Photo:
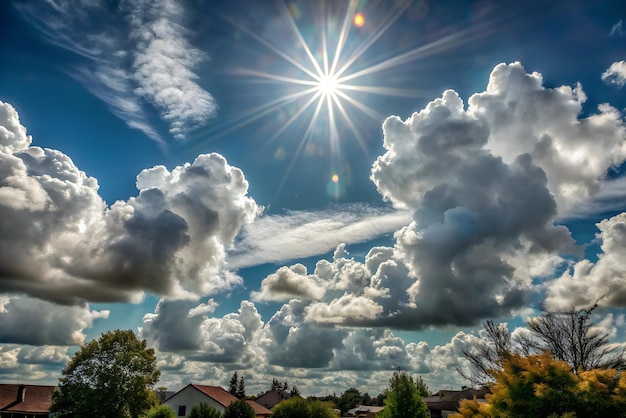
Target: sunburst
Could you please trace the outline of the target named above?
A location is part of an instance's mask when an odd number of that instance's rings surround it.
[[[387,13],[383,16],[377,16],[376,23],[368,22],[366,12],[356,11],[364,2],[357,0],[350,0],[346,3],[341,3],[324,0],[317,1],[318,8],[313,19],[314,29],[303,33],[303,28],[298,26],[292,9],[295,3],[288,6],[281,0],[277,1],[282,24],[289,30],[282,41],[261,35],[259,31],[228,16],[223,18],[264,47],[287,65],[275,66],[269,71],[258,68],[235,68],[233,74],[251,81],[266,82],[289,88],[285,93],[241,113],[213,129],[213,135],[206,135],[213,139],[225,135],[251,123],[289,108],[288,116],[267,140],[264,147],[272,143],[298,122],[299,127],[304,122],[304,129],[298,134],[290,132],[289,139],[301,138],[281,183],[281,188],[306,144],[319,132],[318,127],[323,126],[327,134],[321,135],[329,140],[332,158],[339,158],[339,128],[350,131],[363,151],[367,150],[366,142],[356,122],[358,113],[380,122],[387,116],[354,97],[355,93],[371,95],[417,97],[433,97],[434,92],[421,90],[368,84],[367,80],[371,81],[382,72],[477,40],[494,32],[495,28],[494,22],[486,22],[461,30],[447,30],[448,34],[422,46],[377,60],[369,56],[367,61],[374,63],[366,66],[361,61],[366,53],[414,2],[409,0],[386,2]],[[346,4],[343,12],[337,13],[337,4]],[[356,30],[361,31],[356,39],[351,39],[351,33]],[[293,53],[294,41],[300,54]],[[335,7],[331,17],[329,11],[331,6]],[[334,42],[329,48],[329,38]]]

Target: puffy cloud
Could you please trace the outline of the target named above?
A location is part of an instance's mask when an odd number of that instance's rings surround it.
[[[50,42],[74,52],[88,59],[87,64],[69,72],[110,107],[113,113],[134,129],[138,129],[157,141],[162,141],[144,108],[145,103],[152,105],[169,125],[171,134],[178,139],[183,139],[188,131],[203,124],[217,110],[214,98],[197,83],[198,76],[193,72],[196,66],[205,59],[204,54],[188,43],[186,30],[183,26],[184,9],[177,0],[139,1],[124,0],[113,6],[105,1],[78,2],[71,0],[62,0],[57,2],[35,6],[27,3],[19,3],[18,7],[29,22],[39,29]]]
[[[545,301],[546,307],[551,310],[567,310],[573,307],[578,308],[589,307],[601,298],[600,304],[616,307],[626,307],[626,267],[623,262],[626,257],[626,213],[622,213],[611,218],[603,220],[596,224],[600,231],[597,235],[597,239],[601,242],[601,251],[596,262],[585,259],[575,263],[573,267],[564,272],[560,277],[546,284],[547,295]]]
[[[396,117],[388,118],[384,125],[386,154],[378,158],[372,169],[372,179],[382,194],[396,204],[415,209],[414,222],[396,232],[396,257],[407,265],[416,282],[408,289],[412,306],[389,318],[389,324],[411,328],[434,324],[472,324],[481,318],[498,316],[523,305],[530,290],[530,277],[515,281],[514,268],[508,261],[522,248],[538,253],[571,250],[574,243],[566,228],[554,226],[553,221],[557,214],[557,205],[547,186],[546,174],[534,164],[531,155],[522,154],[508,163],[486,149],[490,135],[490,123],[475,110],[464,110],[462,101],[454,91],[447,91],[441,98],[434,101],[404,122]],[[499,65],[493,73],[503,71]]]
[[[287,367],[314,368],[327,367],[334,356],[335,350],[342,347],[344,338],[348,335],[348,330],[325,328],[311,322],[305,322],[305,310],[309,303],[293,299],[273,315],[261,332],[260,345],[266,353],[269,364]]]
[[[201,155],[191,164],[187,163],[170,171],[161,166],[142,171],[137,177],[138,195],[126,201],[118,201],[108,208],[98,193],[98,183],[76,167],[70,158],[59,151],[31,146],[26,148],[30,140],[17,120],[17,114],[10,105],[0,102],[3,149],[0,157],[0,292],[21,292],[44,299],[65,303],[76,303],[82,300],[95,301],[138,301],[145,291],[166,295],[210,294],[241,283],[241,278],[223,270],[226,251],[243,225],[251,222],[260,210],[247,193],[248,184],[240,169],[229,166],[224,158],[217,154]]]
[[[598,113],[581,118],[582,104],[586,99],[581,85],[544,88],[542,75],[536,72],[527,73],[520,63],[502,64],[495,67],[490,76],[486,91],[475,94],[469,99],[468,113],[487,122],[489,134],[487,148],[496,155],[501,156],[508,165],[525,152],[532,156],[533,165],[540,167],[546,173],[549,191],[555,196],[560,214],[564,215],[573,204],[585,200],[597,192],[611,167],[617,166],[626,159],[626,131],[620,112],[607,104],[601,104],[598,108]]]
[[[94,311],[85,306],[61,306],[44,301],[27,297],[6,296],[0,298],[0,343],[26,344],[39,346],[46,345],[82,345],[85,341],[84,329],[91,327],[95,319],[108,317],[110,311]],[[60,358],[53,348],[43,349],[21,357],[31,359],[47,357],[52,358]]]
[[[408,211],[395,211],[388,208],[374,207],[363,204],[346,204],[334,206],[326,210],[313,212],[289,211],[282,215],[265,215],[243,229],[236,246],[229,254],[228,263],[231,268],[240,268],[267,263],[276,263],[323,254],[332,250],[342,243],[351,243],[364,242],[392,232],[409,222],[411,217]]]
[[[250,364],[255,356],[254,348],[251,343],[263,323],[253,303],[246,301],[242,301],[238,313],[231,313],[217,319],[206,315],[212,313],[216,306],[212,299],[206,304],[198,305],[190,300],[167,301],[161,300],[158,304],[154,314],[146,314],[143,319],[143,326],[141,330],[141,336],[151,342],[162,352],[171,353],[175,352],[185,353],[185,357],[196,361],[230,363],[240,362],[246,364]]]
[[[252,292],[252,298],[256,301],[279,301],[294,298],[306,300],[316,300],[322,298],[325,292],[324,287],[320,285],[319,280],[315,275],[307,275],[307,268],[301,264],[297,264],[290,267],[281,267],[276,272],[269,275],[262,281],[260,292]]]
[[[603,73],[601,77],[604,82],[615,85],[619,88],[623,87],[626,83],[626,61],[623,60],[612,63],[610,67]]]
[[[333,323],[337,324],[346,323],[357,323],[366,320],[373,320],[383,311],[382,307],[372,300],[362,296],[351,294],[346,294],[334,300],[327,304],[323,303],[313,303],[307,310],[307,320],[323,323]]]

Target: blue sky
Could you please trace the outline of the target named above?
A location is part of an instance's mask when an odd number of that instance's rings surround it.
[[[624,94],[626,80],[624,6],[619,1],[516,2],[482,1],[247,1],[160,0],[156,1],[47,0],[3,2],[0,6],[0,310],[0,380],[54,384],[76,347],[110,329],[133,328],[158,351],[163,385],[176,390],[188,382],[225,385],[234,371],[244,372],[249,394],[263,391],[275,377],[297,385],[305,395],[340,392],[352,386],[376,395],[385,387],[390,371],[399,367],[421,375],[432,390],[466,384],[455,369],[467,367],[461,351],[480,340],[480,322],[489,319],[507,322],[513,329],[540,311],[587,307],[603,296],[597,320],[615,344],[624,344],[626,209]]]

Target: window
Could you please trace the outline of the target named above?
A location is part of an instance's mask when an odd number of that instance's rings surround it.
[[[179,405],[178,412],[178,416],[185,416],[186,414],[186,406],[184,405],[180,406]]]

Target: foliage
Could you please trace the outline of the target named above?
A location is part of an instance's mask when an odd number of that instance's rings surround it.
[[[244,376],[242,375],[240,378],[239,383],[237,387],[236,395],[239,399],[243,399],[246,397],[245,386]]]
[[[255,418],[256,416],[254,410],[245,400],[241,399],[240,400],[233,402],[228,406],[226,408],[224,412],[223,418]]]
[[[194,405],[191,410],[188,418],[222,418],[222,413],[216,409],[205,402],[201,402],[201,403]]]
[[[430,416],[426,405],[422,397],[419,393],[416,383],[410,375],[405,371],[395,371],[389,381],[389,386],[384,409],[375,415],[378,418],[426,418]]]
[[[237,396],[238,384],[238,373],[235,371],[230,380],[229,385],[229,393],[234,396]]]
[[[296,385],[292,386],[290,393],[291,396],[299,396],[301,395],[299,390]]]
[[[346,413],[350,409],[355,408],[359,404],[362,397],[361,393],[355,388],[349,388],[344,392],[338,400],[336,405],[338,409],[340,409],[342,413]]]
[[[463,376],[477,386],[487,385],[493,382],[492,370],[501,370],[503,361],[513,354],[526,356],[549,352],[555,359],[565,361],[570,367],[573,373],[600,368],[623,368],[626,364],[623,350],[618,351],[617,347],[609,345],[609,334],[597,330],[591,316],[598,305],[596,304],[589,309],[571,310],[560,313],[547,312],[526,322],[526,333],[518,333],[514,339],[505,324],[496,324],[492,321],[483,322],[486,341],[482,341],[470,349],[462,349],[472,368],[471,374],[460,372]]]
[[[278,391],[282,390],[282,386],[278,379],[274,378],[271,385],[270,390],[271,391]]]
[[[332,404],[323,402],[318,400],[306,399],[299,397],[294,397],[294,398],[282,401],[273,408],[272,413],[272,418],[336,418]]]
[[[142,416],[145,418],[176,418],[175,412],[169,407],[167,405],[162,404],[154,407],[149,410]]]
[[[421,376],[417,376],[415,380],[415,382],[418,392],[419,395],[423,398],[427,397],[431,395],[431,393],[428,387],[425,383]]]
[[[614,369],[596,369],[588,371],[580,371],[578,375],[573,373],[570,366],[564,361],[555,359],[547,352],[539,355],[523,356],[514,354],[503,360],[503,370],[492,371],[497,382],[491,387],[492,394],[487,396],[487,404],[480,405],[475,400],[461,402],[459,413],[455,417],[508,417],[512,418],[531,417],[626,417],[626,375]]]
[[[156,365],[156,357],[153,349],[148,349],[146,341],[140,341],[132,331],[117,330],[102,334],[98,340],[94,340],[85,345],[76,353],[62,372],[63,376],[59,380],[59,384],[53,395],[51,411],[59,416],[116,418],[121,417],[137,417],[157,403],[157,399],[153,387],[159,379],[160,373]]]

